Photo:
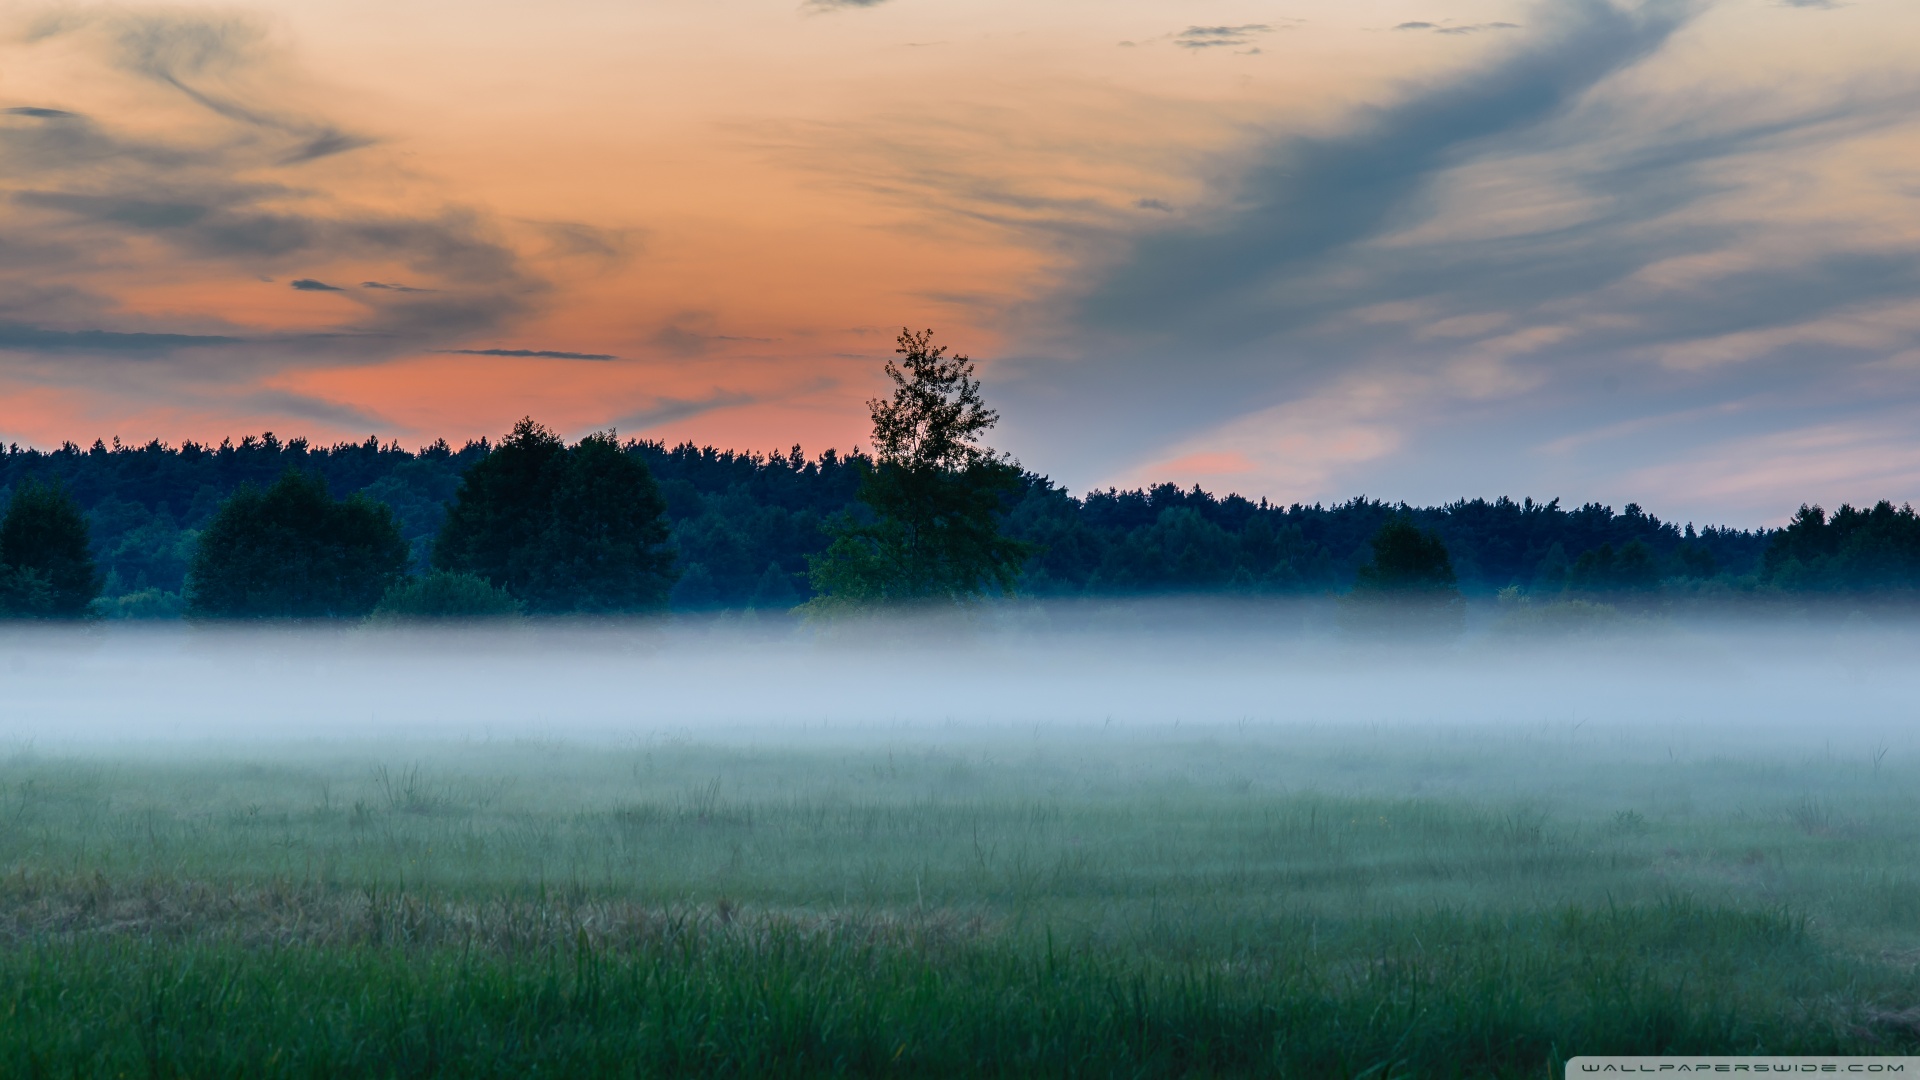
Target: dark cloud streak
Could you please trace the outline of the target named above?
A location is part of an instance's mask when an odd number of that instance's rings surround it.
[[[611,361],[621,359],[617,355],[538,349],[513,349],[494,348],[490,349],[446,349],[437,351],[449,354],[517,358],[542,358],[587,361]]]
[[[1113,463],[1201,447],[1255,445],[1265,427],[1335,409],[1334,427],[1389,448],[1357,452],[1350,475],[1367,490],[1452,498],[1462,483],[1502,485],[1542,461],[1533,448],[1566,435],[1688,409],[1712,419],[1634,447],[1594,441],[1591,458],[1551,456],[1552,466],[1618,478],[1636,462],[1650,467],[1728,441],[1881,409],[1911,389],[1890,385],[1885,359],[1920,349],[1920,332],[1898,310],[1920,293],[1920,244],[1890,232],[1874,239],[1825,224],[1818,211],[1756,216],[1753,199],[1784,178],[1814,186],[1783,162],[1820,161],[1834,149],[1912,124],[1920,91],[1909,79],[1838,86],[1815,98],[1799,91],[1670,101],[1659,77],[1637,80],[1629,71],[1661,50],[1697,9],[1657,3],[1631,11],[1586,1],[1542,8],[1511,51],[1359,115],[1335,134],[1275,140],[1249,149],[1210,199],[1190,199],[1179,217],[1114,225],[1108,242],[1089,241],[1054,301],[1068,315],[1035,334],[1062,344],[1002,360],[999,387],[1017,451],[1086,481],[1113,475]],[[1303,436],[1274,429],[1275,448]],[[1408,30],[1461,29],[1430,22]]]
[[[686,418],[712,411],[756,403],[761,399],[756,395],[741,392],[717,391],[705,397],[696,399],[660,398],[647,408],[623,415],[610,423],[609,427],[626,430],[643,430],[656,425]]]
[[[16,122],[0,123],[0,320],[84,327],[93,334],[131,333],[149,354],[172,351],[197,364],[184,340],[220,321],[216,312],[178,326],[185,339],[149,336],[174,326],[121,326],[118,302],[98,283],[150,272],[155,247],[165,262],[199,278],[293,278],[295,290],[349,294],[358,306],[334,334],[241,336],[273,347],[258,359],[263,371],[327,352],[334,360],[371,361],[494,333],[538,303],[551,287],[524,262],[491,219],[457,208],[412,215],[359,208],[312,186],[297,171],[306,163],[368,145],[371,139],[278,107],[273,86],[285,74],[261,47],[263,32],[248,20],[193,15],[91,13],[46,20],[27,36],[29,43],[64,36],[117,68],[165,91],[149,93],[157,107],[209,112],[229,125],[223,137],[171,136],[163,124],[124,130],[71,112],[23,106],[9,110]],[[127,352],[126,339],[92,337],[104,356]],[[371,282],[351,291],[325,279],[346,276]],[[64,354],[82,351],[72,338],[48,338]],[[569,231],[578,244],[595,239],[588,226]],[[383,280],[399,273],[413,281],[401,286]]]
[[[1274,28],[1268,24],[1245,24],[1232,26],[1192,26],[1174,35],[1173,42],[1176,46],[1191,49],[1202,49],[1251,45],[1258,35],[1271,32]]]
[[[1642,14],[1626,14],[1599,0],[1579,0],[1566,9],[1576,13],[1539,47],[1523,50],[1483,73],[1417,91],[1401,104],[1377,110],[1349,135],[1289,140],[1267,150],[1247,171],[1231,208],[1207,223],[1146,233],[1133,243],[1127,257],[1098,271],[1094,286],[1078,302],[1084,323],[1116,331],[1180,337],[1187,342],[1232,343],[1272,332],[1266,298],[1278,283],[1333,253],[1375,235],[1443,169],[1460,161],[1475,143],[1540,124],[1604,77],[1650,54],[1682,23],[1686,8],[1658,4]]]
[[[0,349],[42,352],[82,352],[124,354],[168,354],[184,349],[232,346],[243,343],[246,339],[235,336],[90,330],[56,330],[16,324],[0,324]]]

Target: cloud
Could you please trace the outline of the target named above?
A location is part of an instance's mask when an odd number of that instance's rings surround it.
[[[608,361],[621,359],[617,356],[612,354],[587,353],[553,350],[507,349],[493,348],[495,349],[451,349],[437,350],[442,353],[468,355],[527,358],[545,358],[589,361]]]
[[[38,352],[80,352],[126,354],[165,354],[179,350],[229,346],[241,343],[243,338],[219,335],[104,331],[96,329],[80,330],[60,330],[12,324],[0,324],[0,350],[24,350]]]
[[[1413,499],[1450,499],[1465,493],[1637,497],[1616,485],[1628,471],[1674,455],[1716,455],[1765,428],[1920,398],[1920,386],[1868,375],[1881,358],[1920,347],[1920,236],[1859,217],[1864,188],[1828,198],[1830,177],[1807,163],[1848,160],[1846,147],[1884,145],[1913,130],[1920,87],[1896,80],[1766,96],[1743,89],[1716,97],[1677,79],[1669,42],[1696,9],[1658,2],[1632,9],[1584,1],[1544,7],[1504,52],[1403,92],[1319,133],[1257,142],[1176,217],[1134,216],[1088,238],[991,371],[1011,450],[1073,483],[1139,482],[1153,469],[1232,459],[1254,465],[1233,484],[1309,497],[1339,497],[1361,489]],[[1627,445],[1598,441],[1552,455],[1533,450],[1575,433],[1680,412],[1701,418]],[[1751,522],[1761,511],[1721,504]]]
[[[1398,104],[1364,113],[1346,134],[1285,140],[1254,154],[1230,197],[1232,209],[1208,220],[1145,233],[1132,242],[1130,252],[1109,266],[1094,268],[1093,287],[1078,301],[1086,321],[1098,326],[1217,342],[1251,339],[1309,314],[1272,291],[1298,271],[1389,228],[1395,212],[1420,194],[1435,176],[1483,141],[1532,128],[1552,117],[1605,77],[1649,55],[1681,24],[1686,9],[1658,4],[1642,16],[1624,13],[1599,0],[1581,0],[1567,6],[1578,17],[1490,69],[1414,91]]]
[[[605,426],[625,430],[642,431],[650,427],[716,410],[757,403],[761,398],[757,395],[735,391],[716,390],[704,397],[693,399],[662,397],[643,409],[628,413],[611,421]]]
[[[608,228],[579,222],[557,221],[528,222],[534,227],[548,244],[548,255],[559,258],[594,258],[613,263],[625,261],[638,252],[645,237],[641,230],[629,228]]]
[[[1425,31],[1450,35],[1466,35],[1489,31],[1522,29],[1519,24],[1507,22],[1497,22],[1453,25],[1420,21],[1411,21],[1398,24],[1392,28],[1397,31]]]
[[[265,29],[257,22],[247,18],[120,13],[107,19],[107,34],[116,42],[119,67],[171,87],[203,107],[231,120],[289,137],[297,143],[275,159],[281,165],[295,165],[374,144],[372,137],[345,133],[328,123],[239,101],[239,94],[218,92],[198,83],[202,77],[218,78],[251,68],[260,62]],[[43,34],[48,37],[76,26],[72,22]]]
[[[1272,32],[1274,27],[1269,24],[1244,24],[1231,26],[1192,26],[1172,36],[1175,46],[1192,49],[1201,49],[1250,45],[1260,35]]]
[[[1135,209],[1150,210],[1169,213],[1173,212],[1174,208],[1171,204],[1163,200],[1155,198],[1140,198],[1134,202]]]
[[[397,425],[377,412],[358,406],[282,389],[265,389],[242,395],[235,403],[250,410],[272,413],[369,430],[394,431]]]
[[[876,7],[888,1],[886,0],[807,0],[802,6],[806,9],[825,11],[848,9],[862,9]]]
[[[691,311],[680,313],[649,336],[648,343],[674,356],[689,357],[703,354],[715,343],[734,342],[757,343],[770,343],[773,338],[713,333],[717,321],[707,312]]]
[[[278,159],[278,163],[284,165],[298,164],[372,145],[377,141],[367,136],[360,136],[332,130],[325,130],[316,134],[304,144]]]
[[[190,366],[206,359],[190,344],[198,335],[250,341],[263,349],[254,359],[260,372],[316,361],[376,361],[496,332],[541,303],[551,286],[515,249],[506,224],[454,205],[414,213],[356,204],[346,187],[316,184],[306,172],[314,162],[378,143],[294,104],[286,88],[304,80],[269,46],[264,23],[238,16],[93,11],[42,18],[8,48],[35,50],[58,41],[92,83],[141,102],[125,121],[36,106],[14,107],[0,117],[0,318],[94,336],[43,339],[65,356],[95,349],[103,356],[126,354],[133,340],[155,358],[171,353]],[[184,278],[209,283],[292,278],[294,290],[335,292],[353,302],[334,326],[295,336],[229,328],[218,310],[131,320],[116,294],[126,283]],[[388,166],[369,158],[352,175],[377,184]],[[357,290],[330,283],[342,279],[364,282]],[[578,244],[592,234],[584,226],[572,231]]]

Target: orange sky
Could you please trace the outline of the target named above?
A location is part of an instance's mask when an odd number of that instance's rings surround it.
[[[1076,487],[1169,478],[1284,498],[1521,494],[1614,497],[1631,485],[1701,511],[1767,516],[1829,489],[1920,496],[1920,456],[1878,434],[1904,424],[1920,364],[1920,291],[1886,286],[1920,251],[1920,128],[1910,119],[1917,9],[1905,3],[1318,2],[796,3],[792,0],[345,3],[6,6],[0,27],[0,436],[24,442],[214,438],[267,429],[319,438],[495,435],[526,412],[572,435],[595,429],[756,449],[858,443],[892,334],[925,325],[981,361],[1005,446]],[[1878,273],[1873,296],[1837,297],[1782,319],[1768,292],[1706,324],[1662,298],[1702,289],[1704,310],[1757,269]],[[1528,64],[1567,70],[1613,48],[1593,73],[1530,75]],[[1554,295],[1526,294],[1565,269],[1571,282]],[[1181,308],[1183,280],[1219,282]],[[1349,171],[1313,188],[1315,159]],[[1791,452],[1796,468],[1739,466]],[[1716,416],[1713,431],[1663,416]],[[1369,168],[1396,179],[1373,198]]]

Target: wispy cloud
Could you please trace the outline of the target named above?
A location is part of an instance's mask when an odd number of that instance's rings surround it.
[[[1521,29],[1520,24],[1505,22],[1494,22],[1470,24],[1437,23],[1422,21],[1411,21],[1398,24],[1392,29],[1398,31],[1423,31],[1448,35],[1466,35],[1492,31]]]
[[[490,348],[488,349],[445,349],[438,352],[451,354],[519,358],[539,358],[590,361],[609,361],[621,358],[612,354],[590,353],[542,349],[520,349]]]
[[[1172,39],[1175,46],[1191,49],[1204,49],[1224,47],[1240,47],[1254,44],[1259,36],[1272,32],[1274,28],[1271,24],[1239,24],[1241,25],[1192,26],[1175,34]]]
[[[691,399],[668,397],[658,398],[645,407],[622,415],[611,421],[606,426],[629,431],[643,431],[654,426],[716,410],[753,404],[762,399],[757,395],[738,391],[716,390],[707,395]]]
[[[364,208],[313,185],[302,174],[314,161],[371,145],[378,141],[286,104],[281,87],[299,80],[250,16],[98,10],[41,17],[14,48],[60,48],[96,63],[95,81],[121,80],[123,92],[148,99],[139,120],[104,119],[72,109],[23,104],[0,116],[0,319],[44,328],[40,349],[68,353],[197,357],[208,339],[246,340],[270,349],[255,357],[264,370],[329,354],[336,360],[376,360],[492,331],[530,310],[548,288],[485,216],[453,206],[417,213]],[[130,319],[106,282],[152,276],[163,263],[170,278],[182,273],[214,279],[290,279],[294,291],[332,293],[353,301],[337,327],[296,335],[226,329],[218,313]],[[405,286],[388,283],[396,269],[418,280]],[[359,290],[334,283],[350,274]],[[17,332],[15,349],[32,351]]]
[[[649,336],[648,343],[670,355],[688,357],[702,355],[717,343],[770,343],[773,338],[717,333],[717,322],[711,314],[699,311],[681,312]]]
[[[1614,484],[1631,462],[1614,443],[1537,458],[1526,449],[1574,431],[1691,410],[1703,419],[1683,432],[1663,428],[1644,453],[1679,453],[1694,440],[1747,437],[1791,406],[1809,415],[1859,404],[1866,365],[1920,344],[1920,239],[1895,229],[1850,231],[1801,219],[1784,203],[1757,203],[1749,191],[1786,173],[1810,193],[1819,181],[1793,172],[1791,163],[1832,159],[1833,149],[1910,128],[1920,88],[1890,83],[1810,97],[1666,100],[1659,76],[1636,77],[1695,14],[1692,5],[1653,3],[1630,10],[1583,0],[1540,8],[1508,52],[1354,114],[1346,125],[1249,148],[1238,170],[1172,218],[1138,218],[1110,244],[1088,244],[1047,309],[1071,313],[1057,325],[1036,319],[1031,345],[998,366],[1009,429],[1021,432],[1016,452],[1087,480],[1140,476],[1111,462],[1252,461],[1276,484],[1323,483],[1307,496],[1335,495],[1348,477],[1407,497],[1455,498],[1469,480],[1511,491],[1542,476],[1584,475],[1597,487]],[[1352,455],[1312,453],[1326,467],[1303,471],[1284,464],[1302,452],[1296,437],[1333,413],[1351,417]],[[1399,388],[1352,413],[1353,386]],[[1713,408],[1763,398],[1791,405]],[[1807,215],[1842,212],[1825,201]]]
[[[1683,20],[1685,8],[1659,5],[1643,15],[1630,15],[1598,0],[1581,0],[1540,42],[1493,67],[1417,91],[1396,105],[1367,112],[1345,134],[1285,140],[1254,153],[1230,197],[1233,211],[1141,235],[1122,259],[1094,270],[1092,286],[1078,303],[1088,323],[1128,331],[1179,335],[1190,341],[1248,340],[1311,314],[1274,290],[1282,279],[1390,228],[1396,213],[1477,143],[1530,129],[1564,109],[1589,87],[1656,50]]]
[[[185,349],[219,348],[242,343],[245,338],[219,335],[107,331],[94,329],[78,330],[60,330],[13,324],[0,324],[0,350],[71,352],[101,352],[113,354],[163,354]]]
[[[265,389],[244,394],[236,403],[252,411],[275,413],[298,419],[313,420],[371,431],[395,432],[397,426],[393,421],[374,410],[285,389]]]

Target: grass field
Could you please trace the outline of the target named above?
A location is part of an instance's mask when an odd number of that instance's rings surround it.
[[[1598,731],[1578,722],[1519,729],[1234,726],[1046,734],[1040,729],[743,746],[658,741],[613,748],[545,742],[326,745],[138,757],[15,753],[0,764],[0,1063],[20,1076],[990,1075],[1550,1076],[1574,1053],[1920,1051],[1920,774],[1902,754],[1804,755]]]

